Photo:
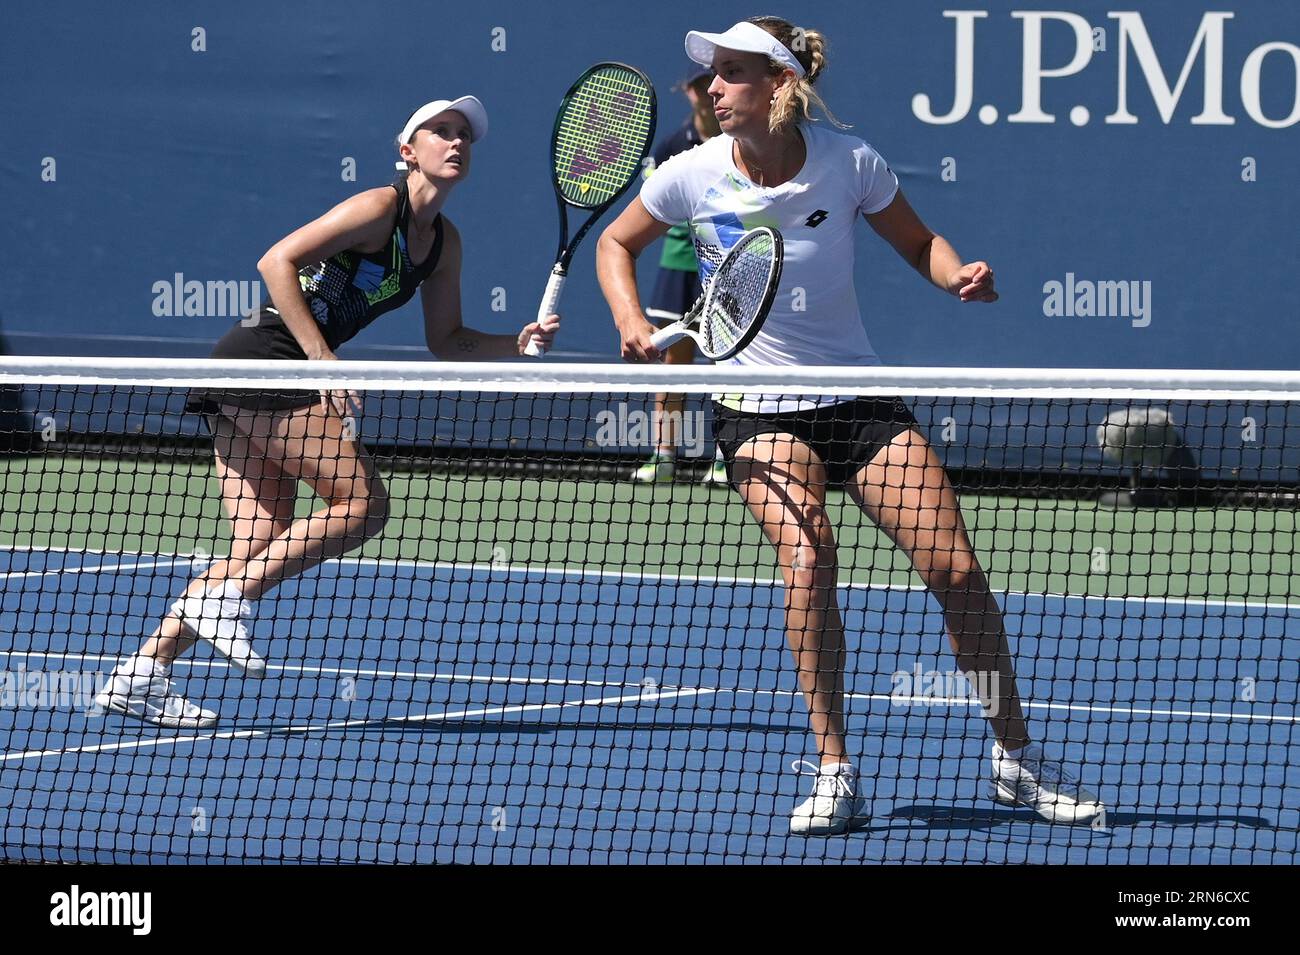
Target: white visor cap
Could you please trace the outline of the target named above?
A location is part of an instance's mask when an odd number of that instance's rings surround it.
[[[415,131],[427,121],[445,111],[454,110],[463,114],[470,125],[472,143],[480,140],[487,134],[488,124],[486,112],[480,101],[475,96],[463,96],[453,100],[436,100],[426,104],[415,111],[398,137],[401,144],[409,143]]]
[[[763,54],[794,71],[797,77],[804,78],[806,71],[786,46],[769,33],[753,23],[742,21],[734,25],[723,33],[688,32],[685,41],[686,53],[691,60],[704,66],[712,67],[714,56],[718,48]]]

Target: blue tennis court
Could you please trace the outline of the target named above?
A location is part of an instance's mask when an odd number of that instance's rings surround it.
[[[789,835],[788,813],[808,787],[792,764],[813,756],[803,708],[784,649],[780,587],[769,582],[489,565],[352,560],[327,563],[260,602],[254,637],[272,665],[266,681],[246,681],[201,646],[173,670],[183,692],[223,716],[211,730],[169,731],[88,708],[85,699],[23,698],[16,676],[51,692],[57,672],[68,690],[98,682],[152,627],[192,574],[188,557],[8,549],[1,551],[3,660],[15,696],[0,711],[0,842],[10,856],[87,861],[630,862],[831,861],[1231,863],[1294,862],[1300,819],[1300,774],[1296,738],[1300,608],[1281,604],[1085,598],[1011,593],[1003,597],[1031,727],[1106,800],[1104,828],[1053,827],[1026,809],[1003,808],[984,798],[988,745],[978,708],[962,701],[898,694],[899,675],[951,671],[938,610],[921,589],[853,585],[842,590],[851,647],[849,726],[873,820],[866,830],[822,840]]]

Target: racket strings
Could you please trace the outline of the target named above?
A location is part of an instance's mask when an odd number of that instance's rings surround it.
[[[734,248],[718,271],[701,320],[700,333],[703,340],[702,349],[706,355],[724,355],[733,349],[764,310],[768,301],[776,260],[776,246],[772,235],[764,230],[748,235]]]
[[[555,138],[554,167],[556,180],[565,199],[575,205],[592,208],[601,205],[620,192],[637,172],[653,127],[653,94],[640,74],[625,68],[613,66],[593,71],[569,97],[559,119]]]

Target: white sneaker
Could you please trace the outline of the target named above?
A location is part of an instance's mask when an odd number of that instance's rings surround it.
[[[1038,743],[1029,743],[1013,755],[1008,753],[996,742],[993,749],[993,775],[989,785],[989,796],[1004,805],[1019,805],[1032,808],[1047,821],[1074,824],[1087,824],[1106,811],[1105,807],[1096,795],[1081,787],[1076,777],[1060,763],[1043,759],[1042,746]]]
[[[229,580],[201,596],[185,596],[176,602],[172,609],[186,626],[200,638],[211,644],[217,653],[225,657],[238,669],[252,677],[261,678],[265,675],[266,663],[253,649],[245,622],[252,614],[251,604],[242,598],[236,585]]]
[[[701,479],[701,483],[706,484],[726,485],[730,483],[725,461],[716,457],[707,471],[706,471]]]
[[[639,483],[671,483],[675,476],[675,459],[672,455],[656,452],[647,462],[636,469],[632,474],[632,480]]]
[[[170,728],[206,728],[214,725],[218,718],[215,712],[198,707],[173,690],[173,683],[163,668],[156,668],[151,675],[128,677],[120,666],[109,678],[108,682],[95,698],[96,705],[107,710],[138,718],[157,725]]]
[[[803,774],[806,766],[815,777],[812,795],[795,808],[791,817],[791,832],[798,835],[831,835],[840,834],[866,825],[869,820],[864,799],[856,793],[857,783],[855,771],[845,763],[828,771],[802,760],[792,763],[792,769]]]

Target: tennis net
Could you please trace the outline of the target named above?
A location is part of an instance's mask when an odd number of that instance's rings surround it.
[[[1294,863],[1300,814],[1300,752],[1295,741],[1300,629],[1297,511],[1300,495],[1300,375],[1276,373],[681,368],[551,364],[291,363],[1,359],[8,409],[0,420],[0,847],[11,861],[690,862]],[[160,626],[239,613],[238,598],[172,608],[204,576],[266,587],[247,607],[250,643],[267,667],[257,680],[204,640],[170,664],[171,691],[214,716],[211,725],[162,726],[106,708],[99,692]],[[1034,741],[1097,798],[1074,825],[1044,818],[1062,804],[1012,806],[990,799],[994,735],[1018,741],[1021,711]],[[857,775],[814,780],[820,752],[837,753],[835,727],[814,739],[804,691],[843,662],[845,749]],[[805,403],[862,396],[773,424],[759,401],[798,395]],[[818,837],[791,831],[832,824],[848,791],[862,800],[849,833]],[[744,459],[720,484],[713,463],[716,436]],[[826,469],[775,434],[805,428]],[[310,567],[295,562],[324,540],[347,550]],[[684,394],[682,411],[656,420],[656,393]],[[956,532],[942,477],[955,489],[970,546]],[[824,728],[835,695],[821,682],[812,701]],[[677,460],[646,463],[657,442],[674,445]],[[912,415],[936,457],[905,438]]]

